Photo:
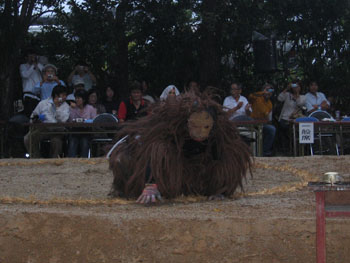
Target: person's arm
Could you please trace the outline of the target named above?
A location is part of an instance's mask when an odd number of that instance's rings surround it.
[[[87,73],[90,77],[93,85],[96,85],[97,83],[96,78],[92,72],[88,69],[87,68]]]
[[[33,63],[28,69],[25,64],[21,64],[23,65],[20,65],[20,74],[23,79],[28,79],[30,76],[34,71],[35,66]]]
[[[91,106],[92,110],[91,108],[90,119],[94,119],[97,115],[97,111],[96,108],[95,108]]]
[[[69,75],[67,79],[67,81],[68,85],[72,85],[72,80],[74,76],[75,74],[76,76],[77,67],[77,65],[74,69]]]
[[[118,120],[122,122],[124,122],[126,118],[127,111],[126,106],[124,102],[121,102],[119,106],[118,113]]]
[[[263,91],[259,91],[261,92],[257,92],[250,94],[248,98],[249,98],[248,100],[251,104],[254,103],[257,98],[263,96],[265,92]]]
[[[321,97],[322,103],[321,101],[320,108],[323,110],[328,110],[330,107],[330,103],[327,99],[325,95],[323,93],[319,93],[319,94]]]
[[[311,113],[316,110],[317,110],[317,107],[314,107],[311,101],[310,95],[306,94],[308,95],[305,95],[306,101],[305,100],[305,105],[307,109],[308,114],[309,113]]]
[[[70,109],[69,105],[65,102],[57,109],[56,114],[56,118],[58,122],[67,122],[69,118],[70,114]]]
[[[56,116],[56,110],[54,108],[53,104],[52,104],[48,102],[47,103],[46,102],[43,110],[42,113],[43,114],[45,115],[44,121],[42,122],[49,123],[57,123]]]
[[[281,102],[284,102],[286,99],[288,95],[288,91],[287,93],[288,88],[284,90],[278,95],[277,100]]]
[[[306,97],[304,95],[300,95],[297,99],[296,102],[297,106],[301,107],[305,105],[306,103]]]

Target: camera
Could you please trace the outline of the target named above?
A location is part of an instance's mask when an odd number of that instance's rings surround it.
[[[275,90],[271,88],[267,90],[268,92],[273,93],[274,91]]]
[[[299,86],[295,83],[292,83],[291,86],[293,88],[297,88]]]
[[[48,74],[48,79],[53,79],[53,74]]]
[[[63,100],[60,96],[58,99],[59,102],[62,102]]]

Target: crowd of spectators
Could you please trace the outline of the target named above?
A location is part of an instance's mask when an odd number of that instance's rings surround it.
[[[148,93],[149,83],[144,80],[140,82],[136,81],[132,82],[129,87],[130,93],[128,98],[122,100],[116,96],[116,91],[114,87],[108,84],[104,89],[97,86],[96,78],[86,63],[82,62],[77,63],[67,79],[68,87],[58,76],[58,71],[55,65],[48,63],[44,65],[38,62],[37,55],[34,51],[29,50],[26,56],[26,63],[20,65],[20,73],[22,78],[24,113],[34,121],[38,121],[50,123],[93,119],[98,115],[104,113],[112,114],[117,117],[120,123],[138,118],[148,114],[146,108],[154,102],[174,99],[181,94],[179,90],[175,85],[170,85],[165,88],[157,99]],[[275,91],[272,85],[267,83],[261,87],[259,91],[243,96],[243,86],[236,82],[231,83],[228,90],[229,96],[225,97],[222,104],[231,121],[246,121],[261,120],[265,122],[263,126],[263,156],[270,156],[274,154],[273,150],[277,128],[287,141],[290,120],[302,115],[318,110],[327,111],[331,105],[323,93],[319,92],[317,82],[313,81],[308,85],[308,91],[305,95],[301,95],[301,87],[299,81],[293,81],[281,92],[275,96]],[[68,146],[67,157],[87,157],[89,148],[89,136],[70,135],[68,139]],[[56,157],[62,155],[62,136],[51,136],[50,157]],[[189,81],[183,90],[192,90],[199,93],[201,89],[197,81]],[[274,121],[273,103],[283,103],[278,119]],[[40,157],[39,150],[36,146],[33,150],[33,157]],[[39,141],[44,139],[44,136],[35,137],[34,145],[39,145]],[[28,133],[24,139],[26,147],[29,148]],[[67,97],[68,90],[72,91]],[[99,96],[102,90],[103,94]]]

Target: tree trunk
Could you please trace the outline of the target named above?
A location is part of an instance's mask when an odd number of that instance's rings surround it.
[[[216,13],[218,2],[214,0],[204,0],[202,3],[202,22],[199,29],[200,35],[200,81],[203,88],[204,88],[208,85],[219,87],[220,83],[220,63],[221,59],[220,54],[220,42],[221,34],[220,23],[218,20],[218,14]]]
[[[129,92],[128,86],[129,76],[129,70],[128,63],[129,65],[128,54],[128,46],[129,42],[128,38],[126,34],[126,25],[125,27],[126,20],[126,16],[129,8],[130,8],[128,0],[123,0],[119,5],[117,9],[116,28],[115,32],[118,40],[118,48],[116,58],[117,65],[116,63],[117,78],[119,93],[124,98]]]
[[[21,10],[19,10],[19,5],[15,4],[11,1],[6,1],[1,17],[0,23],[2,24],[0,39],[0,66],[1,70],[0,75],[0,93],[1,97],[0,100],[1,104],[0,109],[0,118],[5,120],[10,118],[13,112],[13,102],[15,90],[14,80],[15,72],[19,70],[18,68],[20,51],[24,42],[24,38],[28,31],[31,20],[33,9],[36,3],[36,0],[24,0],[20,6]]]

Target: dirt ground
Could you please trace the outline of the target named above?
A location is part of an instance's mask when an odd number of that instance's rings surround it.
[[[350,156],[332,157],[319,157],[287,158],[256,158],[252,179],[248,176],[244,193],[238,192],[234,198],[221,201],[208,201],[203,197],[182,197],[175,200],[168,200],[162,205],[147,207],[135,204],[133,200],[116,199],[112,200],[107,197],[113,179],[106,159],[66,159],[46,160],[0,159],[0,263],[104,262],[285,262],[315,262],[315,196],[306,186],[307,182],[320,180],[324,172],[333,171],[339,172],[346,180],[350,180],[349,164]],[[347,219],[327,219],[327,261],[336,263],[349,262],[350,252],[350,225]]]

